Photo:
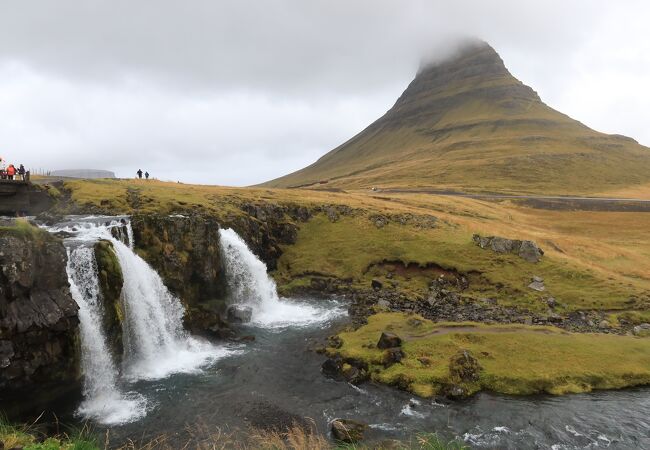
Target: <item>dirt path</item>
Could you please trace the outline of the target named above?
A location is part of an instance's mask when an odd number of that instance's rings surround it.
[[[381,189],[374,192],[379,193],[424,194],[459,197],[488,200],[516,200],[527,206],[541,209],[562,210],[577,210],[619,212],[650,212],[650,199],[627,198],[591,197],[569,196],[558,196],[518,195],[487,193],[467,193],[455,191],[428,189]]]

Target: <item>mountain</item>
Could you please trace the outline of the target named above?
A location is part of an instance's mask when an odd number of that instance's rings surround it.
[[[650,150],[628,137],[599,133],[544,104],[535,91],[512,76],[495,50],[485,42],[475,41],[464,45],[450,59],[421,67],[415,78],[387,113],[351,139],[328,153],[306,168],[264,184],[268,187],[353,188],[440,188],[467,191],[490,191],[545,194],[589,194],[650,182]]]

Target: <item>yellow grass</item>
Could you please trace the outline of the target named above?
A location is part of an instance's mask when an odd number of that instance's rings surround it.
[[[285,247],[276,276],[281,285],[288,285],[310,272],[351,279],[355,282],[367,283],[369,265],[386,260],[425,265],[430,263],[462,271],[477,270],[484,274],[487,282],[503,282],[509,288],[497,295],[479,283],[477,294],[487,296],[500,295],[504,303],[542,308],[537,294],[525,288],[532,274],[547,278],[549,290],[565,308],[625,309],[642,310],[650,309],[647,299],[650,293],[650,213],[623,212],[556,211],[528,208],[506,200],[500,202],[423,194],[401,194],[375,193],[365,190],[346,192],[328,192],[299,189],[234,188],[132,180],[66,181],[75,203],[86,209],[97,209],[107,213],[205,213],[221,218],[242,213],[241,203],[295,204],[308,206],[345,205],[364,211],[359,217],[345,217],[333,224],[322,215],[299,225],[297,245]],[[499,255],[474,247],[470,240],[473,233],[536,241],[546,252],[542,264],[528,264],[513,255]],[[367,217],[374,214],[400,214],[433,215],[439,219],[437,229],[423,229],[393,223],[382,229],[375,228]],[[424,289],[427,280],[402,280],[405,289]],[[630,297],[635,297],[634,303],[626,304]]]

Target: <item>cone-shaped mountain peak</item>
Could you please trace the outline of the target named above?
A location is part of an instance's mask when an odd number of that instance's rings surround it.
[[[307,168],[265,184],[272,187],[353,188],[385,187],[404,188],[427,187],[466,190],[566,194],[596,193],[650,181],[650,149],[639,145],[631,139],[599,133],[545,105],[535,91],[518,80],[509,72],[499,54],[484,41],[465,42],[451,55],[442,60],[422,64],[415,78],[387,113],[356,136],[327,154]]]

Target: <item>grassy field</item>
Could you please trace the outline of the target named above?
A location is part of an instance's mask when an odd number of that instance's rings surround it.
[[[268,203],[305,206],[344,205],[356,211],[332,223],[323,213],[299,224],[297,244],[285,247],[274,276],[282,287],[305,283],[313,273],[351,280],[353,284],[368,285],[371,278],[384,278],[381,263],[388,262],[423,267],[437,267],[469,274],[472,280],[469,293],[478,297],[493,297],[503,304],[538,310],[546,308],[540,300],[551,295],[558,300],[561,311],[584,309],[645,312],[650,309],[650,235],[650,214],[630,212],[556,211],[528,208],[506,200],[500,202],[422,194],[375,194],[368,191],[330,192],[290,189],[232,188],[132,180],[77,180],[64,183],[74,203],[86,210],[117,214],[139,212],[162,213],[202,213],[221,217],[244,214],[241,208],[242,203]],[[471,240],[472,233],[534,240],[545,250],[545,256],[540,264],[528,263],[514,255],[501,255],[476,247]],[[425,270],[395,277],[402,290],[423,294],[432,275]],[[378,229],[371,219],[377,216],[401,216],[436,217],[434,228],[418,226],[417,221],[403,225],[395,220]],[[533,275],[544,277],[548,291],[540,295],[526,287]]]
[[[356,330],[340,333],[342,348],[329,350],[331,354],[339,354],[346,358],[360,359],[368,363],[373,381],[395,385],[421,396],[432,396],[455,384],[461,384],[468,393],[485,390],[509,394],[526,394],[543,393],[558,394],[586,392],[596,389],[612,389],[650,383],[650,339],[619,336],[568,333],[549,327],[529,327],[521,325],[487,325],[472,323],[434,323],[418,316],[398,313],[380,313],[370,317],[368,324]],[[467,350],[478,360],[481,369],[477,381],[459,382],[450,371],[450,359],[461,351]],[[387,368],[383,366],[384,351],[375,347],[383,330],[395,333],[403,340],[402,348],[405,355],[401,362]]]

